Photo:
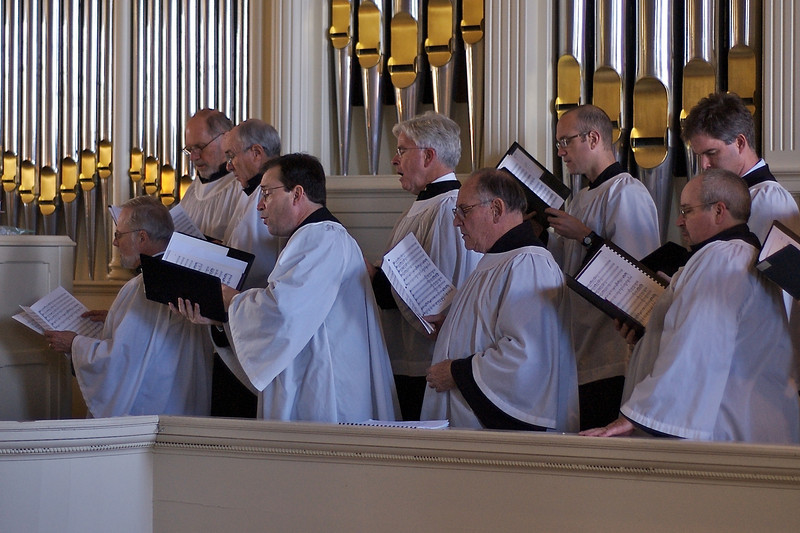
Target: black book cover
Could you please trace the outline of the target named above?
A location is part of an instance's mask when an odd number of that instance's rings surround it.
[[[788,244],[774,253],[765,257],[765,252],[763,248],[755,267],[794,298],[800,300],[800,249],[796,248],[800,245],[800,237],[778,221],[774,221],[772,226],[765,240],[765,248],[770,244],[770,237],[774,237],[773,232],[782,232],[793,244]]]

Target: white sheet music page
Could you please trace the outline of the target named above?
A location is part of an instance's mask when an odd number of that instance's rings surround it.
[[[99,337],[102,331],[103,322],[94,322],[87,318],[83,318],[79,315],[89,310],[63,287],[59,287],[29,307],[19,306],[26,312],[28,321],[16,319],[41,334],[46,329],[61,331],[72,331],[80,335],[91,337]],[[29,321],[34,321],[42,330],[32,327]]]
[[[773,224],[769,231],[761,250],[758,260],[762,261],[787,246],[793,246],[796,248],[800,249],[800,244],[782,230],[777,226]]]
[[[595,256],[576,279],[593,292],[612,303],[643,325],[647,324],[648,319],[657,299],[664,291],[663,286],[633,265],[606,245],[603,245]]]
[[[171,208],[169,212],[173,220],[174,228],[175,231],[205,240],[205,236],[199,228],[194,223],[182,207],[178,204]]]
[[[232,287],[236,287],[247,268],[247,262],[227,256],[227,248],[205,240],[188,236],[181,233],[174,232],[162,258],[163,260],[212,275],[220,279],[223,283]]]
[[[422,317],[439,314],[449,306],[455,293],[455,287],[434,264],[412,233],[410,233],[385,255],[382,268],[392,286],[405,303],[423,323],[429,332],[433,332],[432,326]]]
[[[561,197],[541,180],[542,172],[538,165],[532,161],[520,150],[516,150],[511,154],[507,155],[499,164],[497,168],[505,168],[526,185],[535,194],[550,207],[560,208],[564,201]]]

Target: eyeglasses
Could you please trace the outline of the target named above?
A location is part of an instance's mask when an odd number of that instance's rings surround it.
[[[285,186],[281,185],[280,186],[270,187],[260,186],[261,198],[262,198],[264,202],[266,202],[271,194],[270,190],[271,191],[277,189],[285,189]]]
[[[708,202],[691,206],[679,207],[679,214],[684,217],[693,212],[697,208],[701,207],[705,207],[716,204],[718,202]]]
[[[206,143],[200,146],[185,146],[182,150],[185,155],[190,156],[195,152],[200,153],[208,146],[218,138],[225,132],[221,132]]]
[[[572,140],[578,137],[584,138],[590,132],[580,132],[574,135],[563,137],[555,141],[555,145],[557,149],[566,149],[569,145]]]
[[[396,152],[397,156],[402,157],[406,151],[411,150],[425,150],[429,148],[427,147],[397,147]]]
[[[487,204],[493,201],[491,200],[486,200],[481,202],[469,205],[457,206],[452,209],[453,216],[458,218],[465,219],[469,212],[473,209],[478,206]]]
[[[141,227],[140,229],[135,229],[127,231],[120,232],[118,231],[114,231],[114,240],[119,240],[121,236],[125,235],[126,234],[133,233],[138,231],[142,231]]]
[[[228,153],[226,154],[226,158],[227,164],[232,164],[233,160],[238,156],[243,153],[244,153],[249,150],[254,146],[252,145],[248,147],[239,152],[234,154],[230,154]]]

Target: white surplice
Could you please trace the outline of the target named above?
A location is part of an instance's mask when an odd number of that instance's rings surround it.
[[[674,277],[667,290],[657,302],[647,326],[647,331],[634,350],[626,379],[621,412],[634,422],[659,432],[690,439],[785,443],[796,443],[800,438],[800,415],[796,385],[791,377],[792,351],[779,289],[756,272],[753,266],[758,250],[741,240],[715,241],[702,247]]]
[[[656,207],[649,192],[644,185],[629,174],[622,173],[602,183],[594,189],[582,188],[568,207],[567,212],[578,219],[600,236],[611,241],[637,259],[641,259],[660,246],[660,240]],[[581,385],[603,379],[624,375],[627,364],[628,349],[624,341],[616,331],[613,320],[574,291],[570,291],[570,310],[572,325],[572,338],[578,363],[578,380]],[[552,233],[548,247],[567,275],[575,276],[582,266],[587,251],[580,241],[564,238]]]
[[[564,303],[567,289],[562,272],[549,252],[540,246],[527,246],[505,252],[485,254],[473,272],[458,291],[436,342],[433,364],[449,359],[462,359],[473,355],[472,370],[476,384],[491,403],[508,415],[523,422],[557,431],[575,432],[578,428],[578,406],[576,368]],[[457,388],[441,393],[427,388],[422,409],[422,420],[449,419],[451,427],[482,428],[481,423]]]
[[[244,195],[240,186],[231,172],[214,181],[204,184],[197,176],[190,184],[180,201],[180,205],[192,221],[204,235],[221,241],[224,237],[228,226],[234,216],[234,212],[239,201]]]
[[[230,247],[254,254],[255,258],[242,289],[246,289],[266,286],[267,279],[274,266],[280,247],[279,238],[270,234],[257,209],[261,191],[257,188],[249,195],[242,193],[222,243]]]
[[[356,242],[338,222],[324,221],[302,225],[289,239],[276,264],[265,289],[251,289],[235,296],[230,304],[227,328],[237,359],[233,363],[219,351],[236,375],[246,378],[259,393],[259,416],[266,419],[335,422],[360,422],[370,419],[394,420],[396,402],[392,375],[386,347],[380,328],[377,307],[362,254]]]
[[[72,360],[78,384],[92,416],[96,418],[113,416],[163,414],[198,416],[209,416],[211,395],[211,358],[213,350],[206,327],[192,324],[176,313],[170,313],[168,306],[146,299],[141,275],[137,275],[123,286],[110,308],[99,339],[77,336],[72,343]]]
[[[466,250],[459,230],[453,224],[452,210],[456,205],[458,190],[453,190],[428,199],[415,201],[394,227],[387,249],[388,251],[407,235],[412,232],[432,261],[454,286],[459,287],[476,266],[481,257],[478,253]],[[386,338],[394,374],[408,376],[423,376],[430,365],[435,341],[426,334],[419,320],[393,291],[399,309],[381,310],[382,327]],[[455,176],[451,174],[447,176],[454,180]]]

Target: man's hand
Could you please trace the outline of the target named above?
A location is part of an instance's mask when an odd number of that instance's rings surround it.
[[[615,319],[614,321],[616,330],[617,330],[628,345],[633,346],[638,342],[640,338],[637,334],[635,330],[627,324]]]
[[[599,437],[626,436],[630,435],[634,430],[634,424],[627,419],[628,418],[621,417],[606,426],[587,430],[579,432],[579,435],[584,436]]]
[[[429,387],[434,389],[438,392],[445,392],[456,387],[456,383],[453,379],[451,372],[451,360],[448,359],[432,366],[427,370],[426,380]]]
[[[72,342],[77,335],[75,332],[69,331],[57,331],[49,330],[44,333],[45,338],[49,344],[49,348],[61,353],[70,354],[71,352],[71,346]]]
[[[106,318],[107,318],[108,310],[91,310],[83,313],[81,317],[85,318],[89,318],[93,322],[105,322]]]
[[[553,208],[546,208],[545,212],[548,216],[548,221],[550,225],[556,233],[566,238],[576,240],[581,240],[585,237],[590,234],[592,230],[577,218],[563,211]]]
[[[241,292],[223,283],[221,284],[224,309],[227,311],[230,305],[232,298]]]
[[[427,335],[431,338],[435,339],[437,338],[442,325],[446,316],[445,312],[440,314],[428,316],[423,317],[427,322],[431,324],[433,328],[433,332]]]
[[[169,303],[170,310],[180,314],[192,323],[202,325],[214,325],[219,326],[223,323],[206,318],[201,315],[199,304],[191,302],[182,298],[178,298],[178,303],[177,308],[174,304]]]

